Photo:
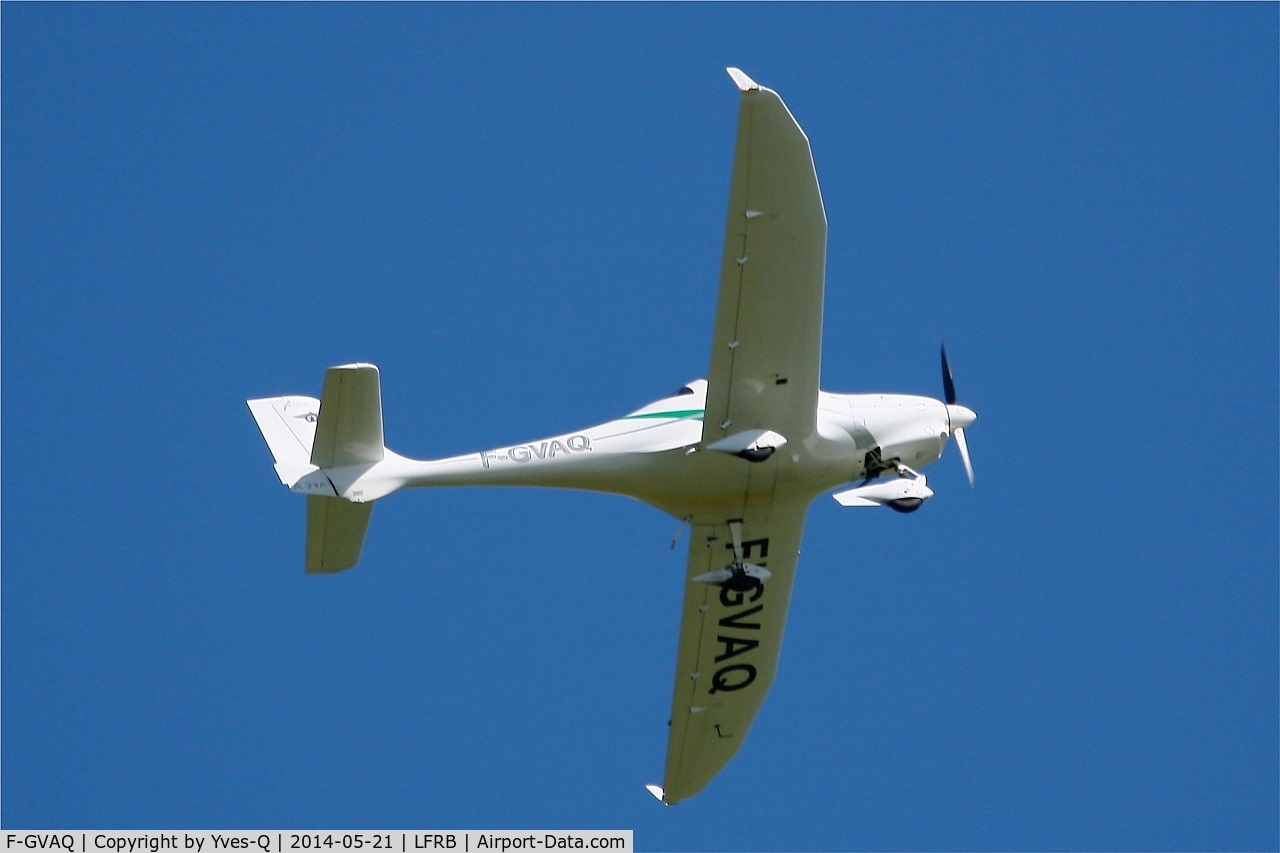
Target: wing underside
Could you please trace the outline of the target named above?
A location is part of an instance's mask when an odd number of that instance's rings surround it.
[[[697,794],[738,751],[767,693],[776,671],[803,526],[807,501],[800,500],[747,509],[744,519],[701,523],[695,520],[691,534],[662,801],[672,804]],[[738,561],[767,570],[769,577],[760,587],[739,591],[700,578]]]
[[[814,430],[819,383],[826,244],[826,219],[808,139],[776,92],[755,84],[735,68],[729,72],[742,91],[709,374],[704,439],[708,444],[740,430],[760,428],[777,431],[793,442]]]
[[[729,69],[741,98],[702,436],[704,446],[750,431],[775,431],[799,446],[814,431],[818,398],[826,237],[826,220],[807,138],[777,94],[758,85],[739,70]],[[791,495],[777,487],[777,456],[760,463],[739,459],[717,479],[724,491],[719,511],[693,506],[687,516],[692,523],[664,785],[651,790],[669,805],[697,794],[739,750],[775,676],[809,495]],[[764,578],[762,584],[725,583],[725,575],[745,569]]]

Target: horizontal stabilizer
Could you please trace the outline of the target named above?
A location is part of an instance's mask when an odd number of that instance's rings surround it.
[[[353,567],[359,560],[374,503],[352,503],[343,498],[309,495],[307,501],[306,573],[335,573]]]
[[[320,468],[327,469],[345,466],[374,464],[384,459],[383,422],[378,368],[371,364],[358,363],[329,368],[326,373],[310,462]]]

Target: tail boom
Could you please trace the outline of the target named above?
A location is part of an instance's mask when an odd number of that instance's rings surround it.
[[[371,513],[347,507],[367,505],[402,488],[445,486],[528,486],[579,489],[630,495],[681,517],[670,505],[672,494],[679,494],[682,507],[706,491],[710,500],[720,493],[716,486],[734,460],[718,453],[694,460],[692,472],[677,476],[701,439],[705,382],[697,380],[677,393],[618,419],[571,433],[532,442],[435,460],[410,459],[385,448],[378,368],[371,364],[358,363],[332,367],[326,372],[322,397],[279,397],[248,400],[248,405],[276,461],[277,475],[292,492],[308,495],[308,571],[338,571],[356,564]]]

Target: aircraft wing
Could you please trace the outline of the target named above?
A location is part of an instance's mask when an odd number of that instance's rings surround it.
[[[728,73],[742,90],[719,292],[714,328],[703,438],[708,444],[737,431],[762,428],[778,432],[791,441],[801,440],[815,428],[819,381],[826,245],[826,219],[808,140],[779,96],[732,67]]]
[[[736,531],[726,523],[693,523],[691,537],[663,788],[650,790],[669,805],[697,794],[738,751],[775,675],[808,500],[774,500],[770,506],[750,506]],[[761,586],[741,592],[697,578],[737,561],[734,538],[737,533],[741,561],[766,569],[771,575]]]

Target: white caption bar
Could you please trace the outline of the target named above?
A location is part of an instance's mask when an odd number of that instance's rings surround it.
[[[3,833],[5,853],[45,851],[52,853],[161,853],[166,850],[187,853],[334,853],[359,850],[363,853],[410,853],[444,851],[452,853],[571,850],[633,852],[633,830],[481,830],[351,831],[332,830],[140,831],[9,831]]]

